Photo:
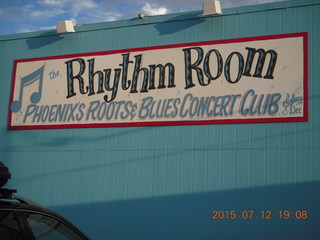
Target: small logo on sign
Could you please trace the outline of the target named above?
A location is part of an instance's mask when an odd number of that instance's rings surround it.
[[[26,87],[36,82],[38,82],[38,87],[36,91],[32,93],[30,97],[30,101],[33,103],[38,103],[41,99],[42,93],[43,75],[44,69],[44,65],[35,71],[21,78],[20,84],[19,99],[12,102],[11,107],[12,112],[17,112],[21,109],[22,105],[22,101],[23,95],[25,88]]]

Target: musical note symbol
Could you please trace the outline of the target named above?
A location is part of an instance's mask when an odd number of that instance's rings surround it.
[[[33,103],[36,103],[40,101],[42,94],[42,90],[43,76],[44,66],[41,67],[35,71],[21,78],[20,87],[19,97],[18,100],[13,101],[12,105],[11,103],[11,108],[12,112],[18,112],[21,108],[22,104],[22,100],[24,88],[25,87],[37,81],[39,81],[39,85],[37,91],[32,93],[30,97],[30,101]]]

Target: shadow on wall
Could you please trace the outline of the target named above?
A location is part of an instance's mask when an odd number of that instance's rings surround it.
[[[320,191],[320,182],[295,184],[236,190],[231,190],[170,196],[108,202],[104,202],[52,207],[51,209],[58,212],[76,224],[93,240],[118,239],[161,240],[165,239],[186,240],[190,239],[201,240],[207,239],[240,240],[256,239],[263,240],[307,239],[312,240],[320,239]],[[287,220],[284,212],[280,213],[279,211],[290,211],[290,216]],[[221,211],[225,214],[216,215],[213,211]],[[232,215],[230,211],[235,211],[236,218]],[[215,215],[219,219],[212,219]]]
[[[188,13],[169,19],[168,22],[156,24],[155,27],[158,31],[160,35],[166,35],[175,33],[189,28],[199,24],[205,21],[204,19],[199,19],[199,14],[200,13],[197,12],[193,13]],[[42,47],[51,44],[60,40],[64,38],[63,36],[57,34],[55,29],[51,31],[47,31],[44,33],[38,35],[38,36],[30,38],[31,39],[26,40],[26,42],[29,48],[29,50],[41,48]],[[138,19],[134,19],[131,21],[136,20]]]
[[[155,27],[158,31],[160,35],[166,35],[171,34],[190,28],[199,24],[205,21],[205,19],[199,19],[199,13],[186,13],[188,14],[180,15],[180,16],[169,19],[168,22],[160,23],[156,24]]]
[[[48,32],[41,34],[36,37],[26,40],[26,42],[29,48],[29,50],[41,48],[42,47],[51,44],[65,38],[60,35],[57,35],[56,31],[55,30],[49,33]]]

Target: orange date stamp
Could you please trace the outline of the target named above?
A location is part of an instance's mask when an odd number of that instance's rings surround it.
[[[284,210],[277,211],[265,210],[261,211],[247,210],[240,211],[232,210],[215,210],[213,211],[212,212],[211,219],[216,220],[231,219],[229,220],[240,219],[244,219],[242,220],[251,219],[263,219],[267,220],[276,219],[300,219],[304,220],[308,219],[308,211],[304,210],[298,210],[294,211]]]

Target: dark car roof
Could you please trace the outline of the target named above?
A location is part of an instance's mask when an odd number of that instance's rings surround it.
[[[0,210],[3,209],[22,210],[29,210],[43,212],[48,214],[60,216],[53,212],[38,205],[33,205],[28,203],[20,202],[20,201],[15,199],[13,200],[8,200],[0,199]]]
[[[17,211],[30,212],[39,213],[43,215],[48,215],[51,217],[58,219],[65,224],[80,234],[83,238],[88,239],[79,229],[66,219],[60,215],[45,208],[40,206],[40,205],[28,199],[21,197],[13,195],[11,195],[11,199],[7,199],[3,198],[0,195],[0,211],[11,211],[9,210]],[[3,190],[0,187],[0,191]]]
[[[43,212],[54,215],[60,216],[49,210],[42,207],[38,204],[37,203],[26,198],[25,198],[12,194],[17,191],[14,190],[1,188],[0,189],[0,209],[8,209],[8,208],[12,209],[27,210],[31,210]]]
[[[76,233],[83,239],[88,239],[80,230],[67,220],[61,216],[47,209],[42,207],[38,204],[26,198],[17,196],[15,194],[17,191],[14,189],[3,188],[3,187],[11,177],[11,173],[10,173],[8,168],[0,161],[0,212],[7,211],[13,211],[15,216],[19,218],[25,215],[21,212],[27,213],[26,212],[39,214],[40,215],[46,215],[51,218],[55,218],[59,222],[63,223],[70,228]],[[21,220],[20,224],[26,227],[26,222]],[[27,232],[31,232],[28,229]]]
[[[20,201],[15,199],[13,200],[8,200],[0,199],[0,211],[3,210],[13,210],[29,212],[35,212],[40,213],[45,215],[49,215],[53,217],[57,218],[61,220],[66,224],[72,227],[72,228],[76,228],[76,227],[63,217],[56,213],[49,210],[38,205],[34,205],[29,203],[20,202]],[[78,228],[77,231],[79,231]]]

